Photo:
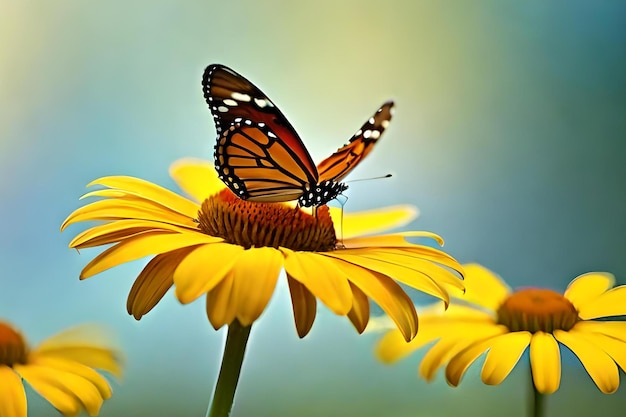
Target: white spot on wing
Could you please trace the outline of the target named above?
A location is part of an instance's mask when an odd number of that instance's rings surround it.
[[[373,130],[371,136],[372,139],[377,139],[379,138],[381,134],[380,131],[376,130]]]
[[[233,107],[238,105],[237,101],[230,99],[224,99],[223,102],[225,105]]]
[[[389,120],[384,120],[381,122],[381,126],[384,128],[387,128],[389,126],[390,122]]]
[[[373,125],[375,122],[375,121],[374,117],[371,117],[368,121],[369,123]]]
[[[256,105],[260,108],[264,108],[264,107],[268,106],[268,100],[265,99],[261,99],[255,98],[254,101]]]
[[[369,139],[372,133],[372,131],[371,130],[367,130],[363,133],[363,137],[366,139]]]
[[[250,95],[236,92],[232,92],[230,96],[231,96],[232,99],[239,101],[247,102],[251,101],[251,99]]]
[[[223,106],[220,106],[216,109],[220,112],[224,113],[228,112],[229,109],[227,107]]]

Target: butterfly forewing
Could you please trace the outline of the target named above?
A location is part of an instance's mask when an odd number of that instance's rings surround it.
[[[391,100],[381,106],[363,125],[353,136],[348,143],[339,149],[329,157],[318,164],[317,168],[320,182],[325,180],[340,181],[364,158],[369,154],[375,144],[389,124],[393,114],[393,108],[394,104]]]
[[[245,78],[231,69],[219,64],[207,66],[203,76],[203,91],[216,125],[218,136],[223,135],[236,121],[250,120],[262,126],[267,125],[270,129],[291,151],[295,155],[296,161],[307,173],[307,177],[312,179],[313,183],[317,183],[317,173],[314,162],[294,129],[282,113],[262,91]]]

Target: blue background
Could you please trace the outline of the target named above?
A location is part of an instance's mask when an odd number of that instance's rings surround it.
[[[423,213],[409,228],[437,232],[446,239],[446,250],[462,262],[479,261],[515,286],[539,285],[562,291],[572,278],[587,271],[608,271],[626,284],[626,3],[619,1],[343,1],[292,2],[282,1],[153,1],[4,0],[0,17],[0,269],[0,316],[22,328],[33,344],[74,323],[103,322],[116,330],[127,355],[127,375],[103,408],[101,416],[203,416],[218,370],[225,333],[212,330],[205,317],[203,301],[181,307],[171,293],[139,323],[125,313],[126,294],[146,260],[119,267],[80,283],[79,270],[100,250],[77,252],[66,247],[81,225],[59,234],[61,221],[81,204],[78,200],[88,182],[103,175],[133,175],[173,188],[166,168],[180,156],[211,158],[215,131],[199,85],[203,69],[209,63],[223,63],[244,74],[269,95],[297,129],[316,161],[342,145],[385,99],[394,98],[398,107],[393,121],[373,154],[350,176],[357,179],[393,172],[393,179],[354,184],[348,192],[348,212],[410,202]],[[377,362],[372,353],[378,334],[358,336],[346,319],[336,317],[322,306],[310,336],[299,341],[292,322],[288,293],[283,282],[252,333],[233,416],[472,416],[525,416],[527,369],[521,364],[500,387],[486,387],[479,381],[479,366],[473,366],[458,389],[447,388],[441,373],[432,385],[417,378],[418,354],[390,368]],[[562,387],[547,400],[548,415],[622,415],[626,404],[625,387],[609,397],[600,393],[573,356],[565,352]],[[49,405],[29,391],[31,415],[58,415]]]

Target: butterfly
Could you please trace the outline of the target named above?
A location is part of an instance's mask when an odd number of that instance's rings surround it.
[[[353,170],[363,158],[370,153],[374,145],[388,126],[392,116],[393,102],[389,101],[383,104],[350,139],[348,143],[316,166],[299,136],[283,114],[263,92],[244,77],[226,66],[214,64],[207,67],[203,75],[203,93],[212,114],[218,136],[214,151],[215,167],[221,180],[241,199],[260,202],[282,202],[296,200],[300,206],[308,207],[326,204],[348,188],[341,180]]]

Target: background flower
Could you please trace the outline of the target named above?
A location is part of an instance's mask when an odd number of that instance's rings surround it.
[[[606,320],[613,316],[626,315],[626,286],[614,287],[613,275],[595,272],[582,275],[573,280],[563,295],[547,289],[525,288],[513,291],[492,272],[476,264],[465,265],[466,295],[454,297],[448,312],[432,311],[422,315],[422,328],[416,339],[408,344],[402,343],[393,331],[385,335],[377,349],[378,356],[385,362],[394,362],[422,346],[435,341],[422,360],[419,373],[428,380],[432,379],[439,368],[445,365],[447,382],[456,387],[469,366],[484,353],[487,352],[481,375],[483,382],[490,385],[498,385],[506,378],[528,347],[534,383],[538,392],[545,394],[552,394],[559,388],[561,377],[561,356],[559,345],[566,347],[576,355],[602,393],[614,393],[619,385],[618,366],[626,369],[626,322]]]
[[[65,416],[77,416],[83,409],[91,416],[98,415],[103,402],[111,397],[112,391],[107,379],[98,373],[95,369],[106,371],[119,378],[122,372],[121,353],[102,329],[92,325],[85,325],[66,330],[49,338],[33,348],[29,347],[21,334],[6,322],[0,322],[0,417],[27,417],[27,400],[24,385],[24,381]]]

